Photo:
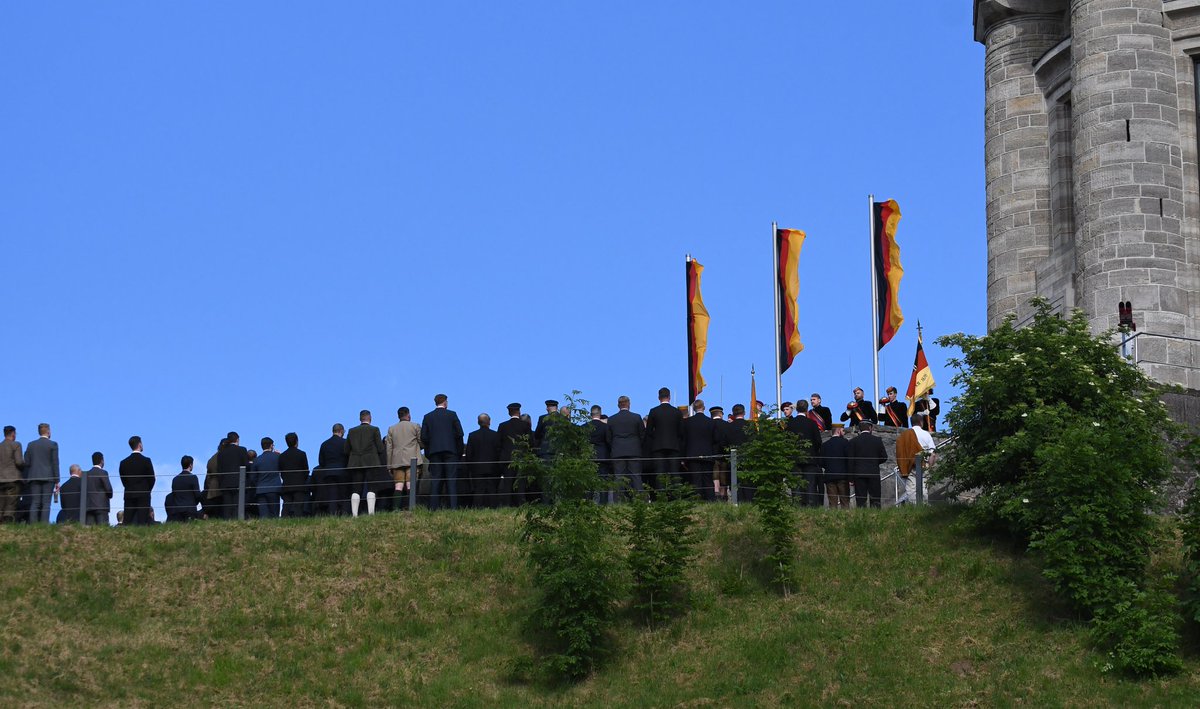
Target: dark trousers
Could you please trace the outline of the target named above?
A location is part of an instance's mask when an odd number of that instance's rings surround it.
[[[257,494],[255,497],[259,519],[270,518],[278,518],[280,515],[280,494],[277,492],[267,492],[269,493]]]
[[[109,516],[107,512],[93,511],[87,511],[86,516],[85,525],[90,526],[109,526]]]
[[[687,463],[688,473],[688,482],[695,491],[698,497],[703,500],[711,500],[715,497],[712,479],[713,461],[706,459],[689,459]]]
[[[314,504],[314,514],[321,514],[336,515],[342,513],[344,506],[340,504],[340,497],[343,485],[343,478],[340,471],[323,471],[319,477],[314,474],[313,490]]]
[[[0,483],[0,523],[10,523],[15,521],[16,510],[18,498],[20,494],[20,482],[8,482],[6,483]]]
[[[451,509],[457,509],[457,462],[458,456],[449,452],[441,453],[432,453],[427,456],[429,461],[428,467],[430,480],[429,501],[429,506],[432,511],[438,509],[443,485],[449,498],[449,505]]]
[[[851,479],[854,484],[854,496],[857,508],[866,508],[868,504],[867,496],[870,495],[869,506],[877,508],[881,508],[881,478],[876,474],[875,476],[856,476]]]
[[[283,505],[283,511],[282,513],[284,517],[300,517],[304,515],[304,505],[308,498],[308,494],[306,490],[289,490],[281,494]]]
[[[133,494],[126,492],[124,496],[124,524],[129,525],[147,525],[151,523],[150,495],[146,493]]]
[[[499,506],[499,482],[496,471],[490,466],[481,466],[482,477],[474,477],[472,481],[473,503],[476,508],[494,508]]]
[[[612,461],[614,482],[617,486],[618,492],[622,492],[625,485],[630,486],[635,492],[643,490],[642,473],[642,460],[635,458],[617,458]]]
[[[808,467],[802,471],[803,488],[803,494],[801,500],[801,504],[805,506],[816,507],[824,507],[825,488],[822,470],[818,467]]]
[[[54,483],[49,481],[32,481],[27,484],[26,496],[29,500],[28,522],[33,523],[49,523],[50,517],[51,496],[53,491]]]
[[[653,470],[653,478],[652,485],[657,489],[660,487],[659,476],[665,476],[678,479],[681,475],[680,464],[680,452],[677,450],[669,450],[658,450],[653,452],[654,458],[652,462]]]

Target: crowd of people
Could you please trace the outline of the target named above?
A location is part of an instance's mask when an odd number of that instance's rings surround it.
[[[384,432],[372,423],[371,411],[361,410],[358,425],[348,430],[339,422],[319,447],[314,467],[294,432],[285,434],[282,452],[271,437],[260,438],[260,451],[244,448],[237,432],[228,432],[206,463],[202,482],[192,456],[184,455],[166,498],[167,521],[367,514],[408,508],[414,499],[431,509],[517,505],[542,497],[537,483],[513,469],[513,455],[522,440],[541,458],[552,456],[550,427],[571,420],[553,399],[535,424],[518,402],[507,405],[508,418],[493,430],[489,414],[478,414],[478,428],[467,435],[445,394],[436,395],[433,407],[417,425],[407,407],[398,408],[397,421]],[[733,405],[727,418],[721,406],[708,407],[700,399],[683,408],[672,405],[669,388],[658,391],[659,404],[643,416],[632,412],[629,396],[618,397],[617,411],[608,416],[599,405],[591,407],[586,424],[595,460],[608,489],[596,493],[597,503],[615,502],[618,490],[642,491],[668,476],[687,484],[704,500],[728,499],[731,489],[730,453],[747,440],[745,404]],[[794,495],[802,505],[850,507],[851,489],[856,505],[880,507],[880,465],[889,460],[883,442],[871,432],[876,425],[905,430],[896,443],[897,466],[908,486],[907,496],[915,498],[915,477],[909,474],[921,453],[933,450],[939,402],[931,394],[917,401],[910,421],[908,405],[897,400],[895,387],[889,387],[878,412],[859,387],[837,423],[819,395],[782,405],[780,424],[797,438],[806,455],[798,466]],[[70,464],[66,481],[60,481],[58,444],[51,439],[50,424],[41,423],[37,438],[22,449],[13,426],[5,426],[0,449],[0,522],[49,523],[52,498],[60,498],[59,522],[109,523],[113,489],[102,452],[93,452],[90,469]],[[120,524],[142,525],[156,522],[151,500],[157,475],[138,435],[129,439],[130,453],[117,466],[124,493]],[[755,489],[742,483],[737,500],[752,501]],[[844,435],[848,427],[858,432],[851,439]]]

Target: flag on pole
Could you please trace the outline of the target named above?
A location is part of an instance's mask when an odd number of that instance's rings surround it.
[[[898,300],[898,291],[903,272],[900,262],[900,250],[895,238],[896,229],[901,216],[898,204],[893,200],[874,204],[873,254],[875,266],[877,313],[876,347],[877,351],[889,342],[903,323],[903,317]]]
[[[701,369],[707,346],[707,335],[710,319],[701,296],[700,285],[703,266],[697,261],[689,257],[686,264],[688,363],[688,379],[689,395],[688,402],[694,402],[705,386],[705,381],[702,376]]]
[[[751,388],[749,408],[750,420],[758,421],[759,413],[759,409],[756,391],[755,376],[755,371],[752,365],[751,376]]]
[[[920,324],[918,320],[918,339],[915,359],[911,377],[906,394],[906,399],[909,403],[908,408],[909,417],[913,415],[916,402],[932,390],[935,384],[932,373],[924,352]]]
[[[778,271],[776,275],[777,297],[781,307],[777,334],[778,360],[781,374],[791,366],[795,356],[803,350],[798,328],[798,292],[799,288],[798,265],[800,252],[806,236],[804,231],[790,229],[776,229],[776,243]]]

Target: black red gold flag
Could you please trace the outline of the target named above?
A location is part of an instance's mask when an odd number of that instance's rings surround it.
[[[910,416],[914,413],[914,408],[917,401],[933,389],[935,384],[932,373],[924,352],[920,325],[918,320],[918,338],[916,354],[911,377],[905,397],[909,403],[908,412]]]
[[[893,200],[874,204],[873,253],[875,268],[877,309],[876,347],[878,351],[891,340],[904,321],[898,299],[898,293],[903,271],[900,261],[900,250],[895,238],[896,230],[901,216],[898,204]]]
[[[700,285],[703,266],[696,260],[689,258],[686,264],[688,361],[688,373],[689,403],[695,401],[699,394],[705,388],[705,381],[702,376],[701,369],[707,346],[707,333],[710,321],[710,317],[701,297]]]
[[[776,229],[776,243],[778,271],[776,275],[777,298],[780,305],[780,314],[777,337],[779,374],[785,372],[791,365],[796,355],[803,351],[803,347],[798,328],[798,296],[799,284],[798,265],[800,252],[806,236],[804,231],[790,229]]]

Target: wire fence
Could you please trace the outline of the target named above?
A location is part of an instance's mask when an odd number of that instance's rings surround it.
[[[267,470],[241,465],[238,470],[205,472],[203,480],[193,473],[161,474],[141,477],[142,489],[133,492],[126,486],[124,509],[118,513],[118,524],[142,524],[156,522],[150,500],[153,484],[146,488],[145,479],[170,479],[172,489],[165,501],[168,522],[208,519],[247,519],[327,515],[350,516],[400,510],[476,507],[485,508],[514,507],[529,502],[551,502],[538,479],[517,472],[510,461],[422,460],[413,457],[406,466],[317,467],[311,470]],[[617,504],[640,492],[653,495],[667,476],[692,489],[697,498],[705,502],[736,504],[751,503],[757,490],[749,481],[755,476],[739,467],[736,448],[726,455],[687,457],[671,455],[595,459],[604,485],[588,494],[598,504]],[[822,458],[796,467],[792,495],[799,506],[881,507],[885,487],[893,505],[904,503],[923,504],[928,496],[924,480],[925,455],[918,456],[911,476],[902,476],[897,468],[881,473],[877,458],[838,457],[835,465],[822,465]],[[61,485],[62,510],[58,521],[108,525],[109,508],[94,506],[95,492],[106,484],[95,479],[91,471],[82,471],[77,488]]]

